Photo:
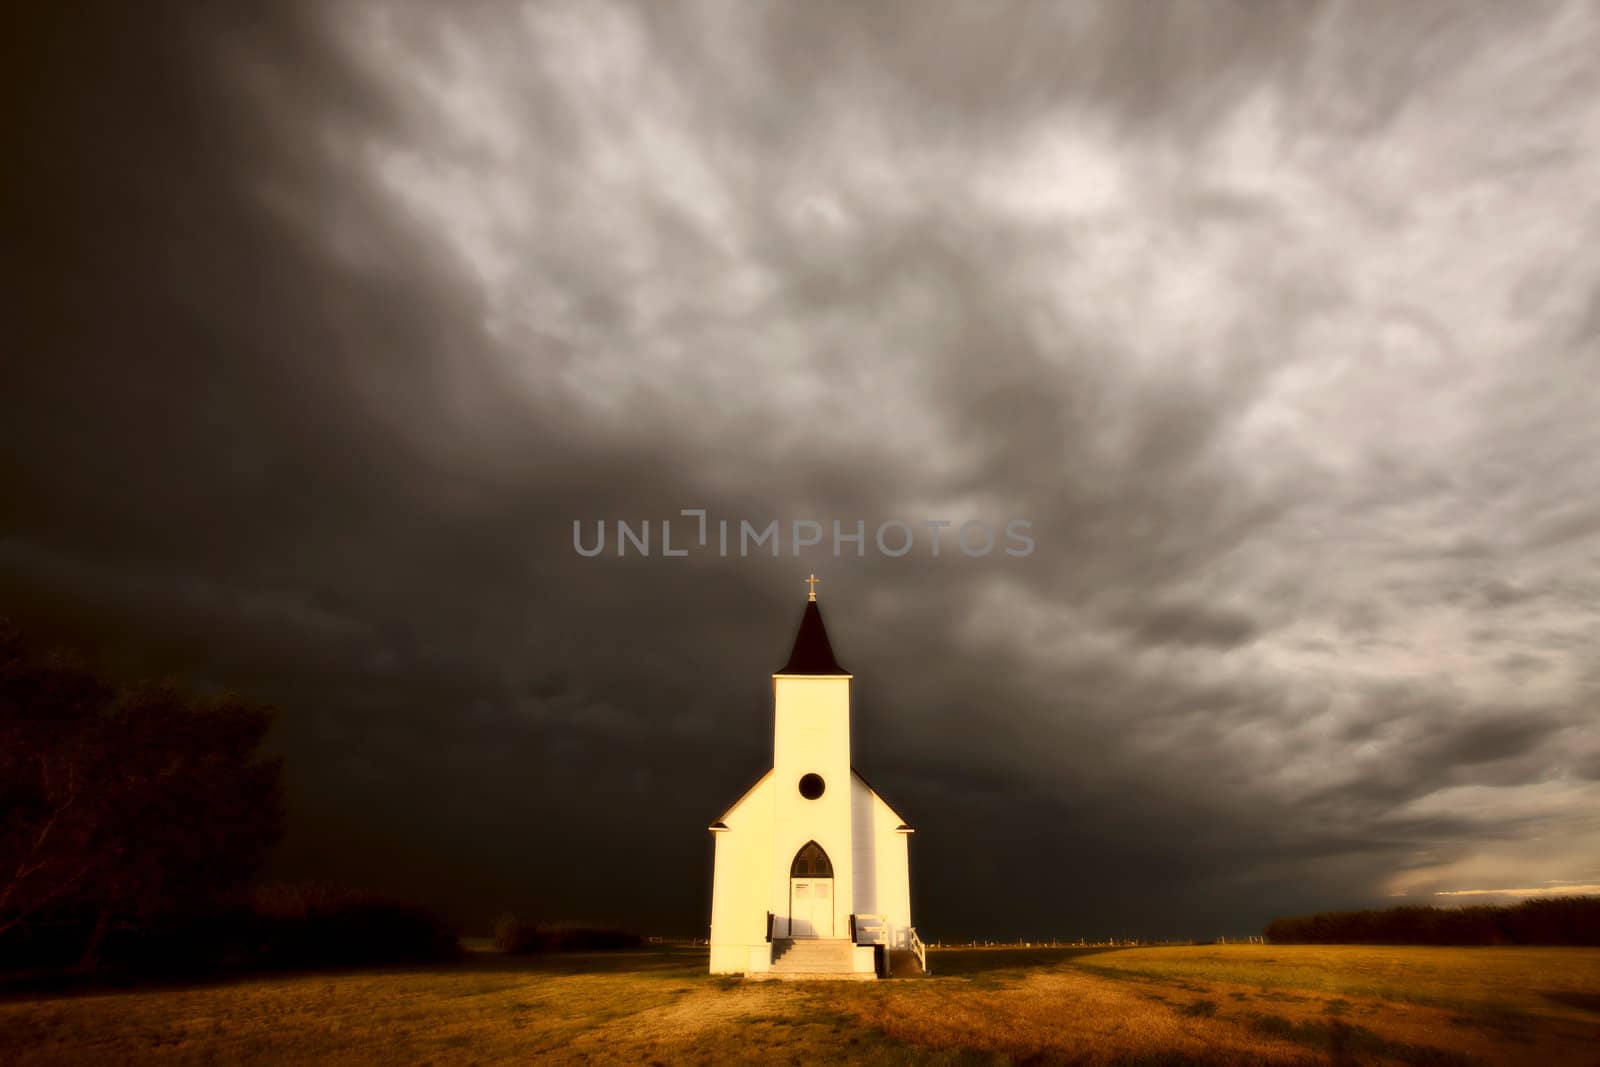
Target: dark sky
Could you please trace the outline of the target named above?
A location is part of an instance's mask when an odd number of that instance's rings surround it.
[[[475,924],[503,909],[703,934],[708,918],[709,823],[770,761],[770,673],[783,662],[814,570],[836,650],[855,675],[855,763],[912,823],[914,917],[926,937],[1249,933],[1274,914],[1391,899],[1431,902],[1600,888],[1600,252],[1600,8],[1581,4],[623,4],[353,4],[125,5],[6,30],[0,612],[127,675],[170,674],[275,702],[290,781],[292,826],[270,874],[331,879],[428,900]],[[660,557],[659,528],[687,507],[735,521],[1030,520],[1031,556],[940,554],[834,559],[828,544],[793,555]],[[622,518],[656,527],[651,557],[578,556],[571,524]]]

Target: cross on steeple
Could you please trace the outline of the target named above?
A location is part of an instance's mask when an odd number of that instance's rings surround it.
[[[808,595],[808,601],[814,602],[816,599],[815,585],[820,581],[813,573],[806,580],[809,588]]]

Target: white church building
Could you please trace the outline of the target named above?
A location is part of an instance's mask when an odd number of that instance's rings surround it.
[[[710,972],[755,977],[876,977],[898,970],[926,971],[926,952],[911,923],[907,842],[913,828],[852,768],[850,713],[852,675],[837,663],[816,602],[815,577],[789,660],[774,676],[774,766],[710,826],[715,846],[710,943]]]

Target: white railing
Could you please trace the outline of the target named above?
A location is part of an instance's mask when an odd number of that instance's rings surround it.
[[[882,914],[859,914],[855,914],[855,944],[889,944],[889,926],[887,916]]]
[[[907,927],[907,934],[911,949],[915,953],[924,974],[928,973],[926,953],[926,947],[913,927]]]
[[[858,914],[854,915],[855,934],[854,943],[859,945],[882,944],[888,949],[897,949],[902,946],[914,953],[924,974],[928,973],[927,958],[927,947],[917,934],[914,927],[895,928],[891,926],[885,914]]]

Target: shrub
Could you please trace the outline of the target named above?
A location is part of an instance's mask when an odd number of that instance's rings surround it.
[[[524,955],[545,951],[540,939],[540,930],[536,924],[524,922],[512,915],[506,915],[497,920],[495,928],[494,942],[497,949],[502,952],[515,955]]]
[[[454,958],[459,954],[458,930],[420,905],[366,893],[328,886],[270,886],[253,891],[248,901],[247,942],[237,946],[239,961],[247,966],[279,968],[425,962]]]

